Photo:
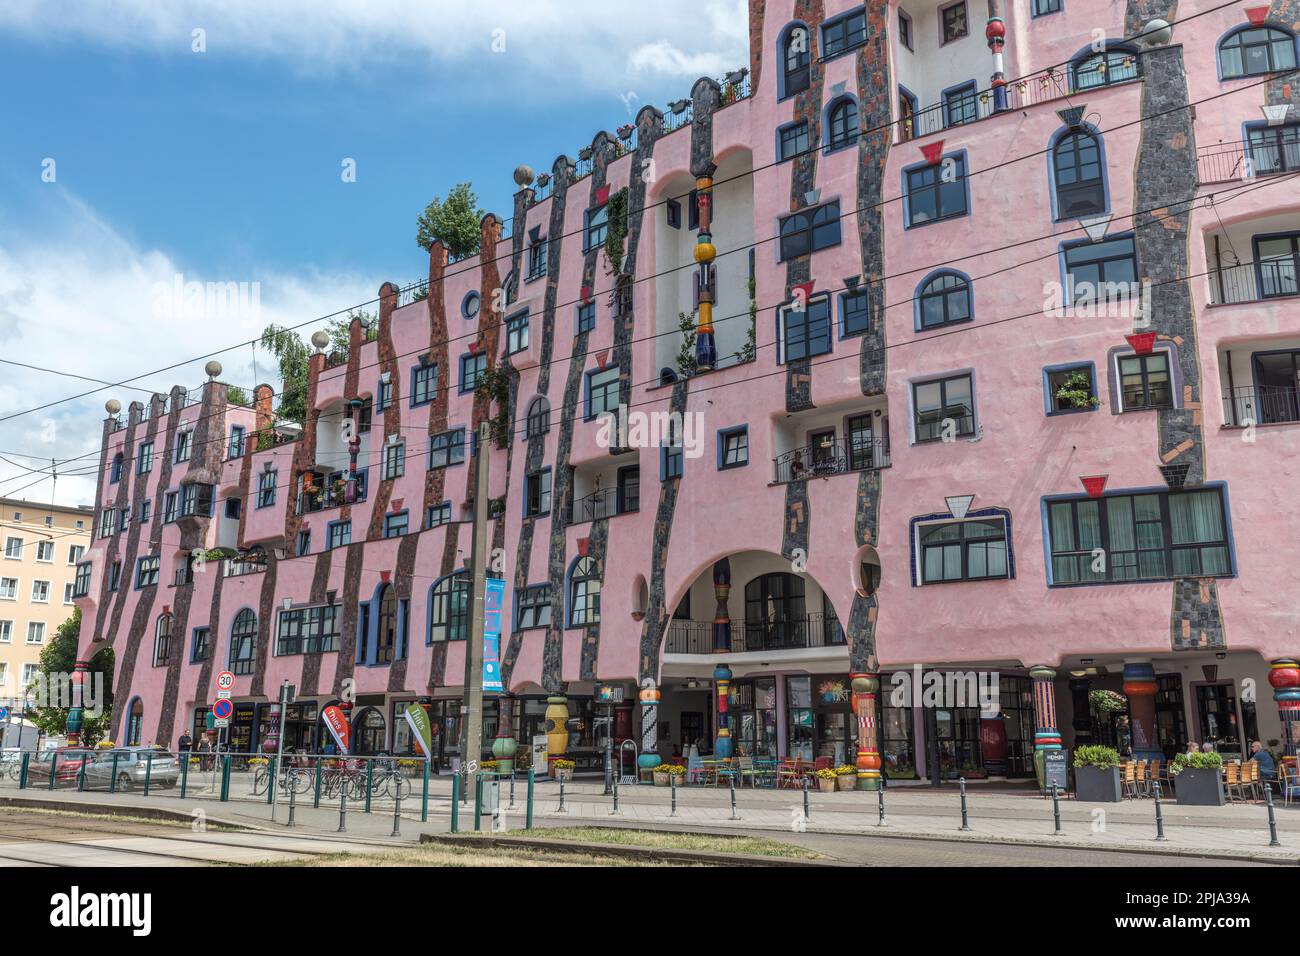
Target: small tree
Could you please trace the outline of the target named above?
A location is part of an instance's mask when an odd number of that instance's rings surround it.
[[[49,675],[72,675],[77,658],[81,616],[80,609],[76,609],[70,618],[57,628],[53,638],[41,652],[38,668],[47,687],[52,687]],[[104,691],[103,712],[97,716],[85,716],[83,720],[82,743],[89,746],[100,740],[110,724],[112,683],[114,668],[114,655],[111,648],[105,648],[88,660],[87,679],[92,679],[95,674],[102,674]],[[69,707],[54,706],[54,701],[47,701],[47,706],[28,712],[27,716],[47,735],[60,736],[66,733]]]
[[[435,197],[418,218],[416,239],[420,247],[428,251],[435,240],[441,240],[452,258],[458,258],[475,253],[479,250],[481,237],[481,221],[486,212],[477,206],[477,198],[469,182],[459,184],[450,190],[445,200]]]
[[[310,349],[296,332],[270,324],[263,332],[260,341],[261,346],[273,354],[278,362],[282,385],[278,413],[285,419],[301,422],[306,420],[307,387],[309,368]]]

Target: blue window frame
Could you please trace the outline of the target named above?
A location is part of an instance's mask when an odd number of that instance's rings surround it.
[[[548,245],[547,238],[539,235],[538,230],[534,229],[530,233],[530,242],[528,250],[528,260],[525,281],[530,282],[540,278],[546,274]]]
[[[859,134],[859,114],[857,102],[851,97],[846,96],[833,101],[827,110],[826,137],[825,149],[828,153],[856,145]]]
[[[943,157],[939,163],[914,166],[904,169],[904,192],[905,224],[909,228],[968,215],[969,202],[965,152],[959,152]]]
[[[1134,239],[1132,235],[1104,239],[1098,242],[1083,242],[1067,244],[1063,247],[1063,264],[1065,275],[1065,290],[1068,304],[1089,304],[1118,302],[1138,294],[1138,269]]]
[[[209,659],[212,651],[211,636],[211,631],[209,627],[197,627],[193,628],[190,659],[190,663],[200,663]]]
[[[1100,137],[1084,126],[1063,132],[1056,138],[1051,151],[1051,170],[1055,218],[1058,221],[1104,213],[1108,207],[1105,177],[1104,154]]]
[[[111,470],[110,483],[113,484],[120,482],[123,468],[123,454],[119,452],[114,457]]]
[[[899,38],[901,45],[910,51],[913,50],[913,24],[910,16],[900,8],[898,12],[898,24]]]
[[[506,326],[507,334],[507,353],[512,355],[525,351],[529,345],[529,330],[530,322],[528,310],[524,310],[507,318]]]
[[[382,457],[381,480],[392,480],[404,475],[406,455],[406,444],[404,440],[399,440],[395,442],[386,442],[383,448]]]
[[[670,418],[669,423],[669,435],[660,449],[660,477],[661,481],[682,477],[684,466],[684,447],[676,423]]]
[[[460,307],[463,318],[469,321],[475,320],[479,314],[481,302],[479,292],[471,290],[464,296]]]
[[[1072,63],[1071,72],[1073,88],[1077,92],[1114,85],[1136,79],[1140,74],[1140,59],[1129,47],[1106,40],[1104,50],[1089,53],[1079,57]]]
[[[867,293],[865,286],[839,294],[840,324],[840,337],[845,338],[864,334],[869,330],[870,322]]]
[[[1300,123],[1292,122],[1279,125],[1247,124],[1246,135],[1249,154],[1255,175],[1266,175],[1300,170]]]
[[[808,152],[810,147],[808,124],[806,120],[802,120],[779,127],[777,133],[777,161],[788,161]]]
[[[598,624],[601,619],[600,609],[602,585],[600,565],[592,555],[578,557],[571,566],[568,577],[568,626],[572,628]]]
[[[821,26],[822,48],[822,59],[828,60],[845,54],[865,43],[867,36],[865,7],[825,22]]]
[[[141,444],[137,458],[137,474],[142,475],[151,471],[153,461],[154,443],[150,441]]]
[[[304,529],[297,531],[295,552],[297,556],[304,556],[310,553],[311,543],[311,529]]]
[[[717,466],[719,470],[724,470],[746,466],[749,462],[749,446],[747,425],[719,430],[717,444]]]
[[[385,410],[393,401],[394,384],[391,378],[386,381],[382,380],[378,383],[374,408],[376,412]]]
[[[784,261],[838,245],[841,241],[840,203],[836,201],[819,206],[803,210],[780,219],[780,260]]]
[[[917,525],[919,556],[920,584],[927,585],[959,581],[1002,579],[1011,577],[1009,527],[1005,516],[993,515],[979,518],[969,517],[963,520]]]
[[[1031,13],[1032,17],[1039,17],[1054,13],[1060,12],[1062,8],[1062,0],[1032,0],[1031,7]]]
[[[328,548],[332,550],[349,545],[351,541],[351,521],[338,521],[329,523],[328,528]]]
[[[1300,293],[1300,232],[1259,235],[1253,237],[1255,268],[1260,298],[1272,298],[1292,296]]]
[[[785,27],[780,37],[778,53],[782,68],[778,76],[778,99],[785,99],[809,89],[811,76],[811,37],[807,26],[799,22],[793,22]]]
[[[596,310],[596,306],[594,302],[588,302],[578,305],[576,315],[576,334],[580,334],[593,331],[595,327]]]
[[[405,535],[409,528],[409,510],[404,510],[395,514],[391,513],[385,516],[383,534],[386,539]]]
[[[948,325],[970,321],[973,314],[970,281],[963,275],[955,271],[946,270],[927,278],[918,289],[916,300],[916,331],[924,331]]]
[[[160,557],[156,555],[139,558],[137,564],[135,586],[137,590],[145,587],[157,585],[159,577]]]
[[[411,371],[411,385],[410,406],[414,407],[427,404],[436,398],[437,390],[438,367],[434,362],[414,367]]]
[[[445,641],[467,640],[469,631],[469,609],[471,594],[470,576],[461,570],[440,579],[431,586],[429,594],[429,604],[427,644]]]
[[[587,210],[584,214],[584,241],[583,252],[589,252],[604,245],[608,226],[608,208],[606,204],[597,208]]]
[[[978,86],[972,81],[944,91],[943,96],[945,127],[953,127],[978,120]]]
[[[822,295],[807,301],[802,311],[790,306],[782,307],[779,312],[778,349],[778,365],[832,352],[831,308],[829,295]]]
[[[276,498],[276,486],[278,475],[278,470],[263,471],[258,478],[258,488],[256,502],[256,507],[260,509],[274,505]]]
[[[451,523],[451,502],[446,500],[439,503],[430,505],[427,512],[426,519],[426,528],[433,528]]]
[[[228,448],[228,458],[239,458],[244,454],[245,448],[245,430],[243,426],[233,425],[231,429]]]
[[[1268,25],[1256,27],[1252,25],[1236,29],[1220,41],[1218,52],[1219,71],[1221,79],[1230,79],[1265,75],[1276,71],[1293,70],[1297,67],[1296,39],[1291,33],[1279,27]]]
[[[119,590],[122,567],[122,563],[120,560],[112,563],[109,568],[108,581],[108,592],[115,592]]]
[[[1077,362],[1046,367],[1043,371],[1045,413],[1049,416],[1061,415],[1094,410],[1099,406],[1095,365],[1091,362]],[[1082,390],[1088,393],[1086,400],[1079,394]],[[1075,403],[1077,396],[1084,404]],[[1061,397],[1061,392],[1067,392],[1066,397]]]
[[[193,430],[183,430],[176,433],[174,456],[174,463],[182,463],[190,460],[192,452],[193,442]]]
[[[586,387],[586,400],[585,419],[589,420],[605,412],[617,414],[620,402],[620,366],[610,365],[602,370],[592,370],[586,373],[585,383]]]
[[[465,459],[465,429],[462,427],[435,435],[430,441],[429,464],[430,469],[463,463]]]
[[[515,629],[521,631],[525,630],[550,628],[552,613],[552,589],[549,583],[515,589]]]
[[[967,9],[965,0],[940,9],[941,22],[941,44],[952,42],[967,36],[969,32]]]
[[[552,489],[551,479],[552,475],[550,467],[525,475],[524,517],[537,517],[549,514],[551,509]]]
[[[477,354],[466,353],[460,357],[460,374],[459,391],[463,394],[473,391],[480,376],[488,369],[488,357],[485,351]]]

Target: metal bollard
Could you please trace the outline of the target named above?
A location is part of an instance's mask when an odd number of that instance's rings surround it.
[[[740,820],[737,810],[736,795],[735,776],[730,777],[730,786],[731,820]]]
[[[677,817],[677,788],[676,775],[673,775],[670,779],[671,802],[670,817]]]
[[[296,773],[291,769],[288,776],[289,792],[289,801],[287,826],[291,827],[295,825],[296,795]]]
[[[48,787],[51,791],[55,789],[56,769],[59,755],[57,750],[52,752],[51,757],[51,767],[49,776]],[[114,781],[116,777],[115,769],[114,765]]]
[[[146,770],[143,793],[145,797],[149,796],[151,780],[152,762],[153,753],[149,751],[146,755]],[[83,774],[85,765],[83,761]]]
[[[508,810],[515,810],[515,776],[513,770],[512,771],[509,782],[509,799]]]
[[[962,831],[967,831],[971,830],[968,820],[968,812],[966,792],[966,785],[964,777],[959,777],[959,785],[962,823],[960,829]]]
[[[534,768],[530,767],[528,773],[526,813],[526,829],[532,830],[533,822],[534,794],[535,773]]]
[[[231,756],[227,754],[222,759],[222,776],[220,790],[220,802],[227,802],[229,798],[229,790],[231,770]],[[114,759],[114,768],[116,765],[116,756]],[[114,777],[116,776],[114,769]]]
[[[27,789],[29,784],[30,760],[31,752],[25,750],[22,755],[22,760],[20,772],[19,789]]]
[[[1281,845],[1278,839],[1274,809],[1274,805],[1272,797],[1271,790],[1266,783],[1264,787],[1267,809],[1268,821],[1270,833],[1270,841],[1269,846],[1272,847]]]
[[[556,813],[567,813],[565,806],[565,781],[560,779],[559,806]]]
[[[320,758],[315,759],[314,784],[314,789],[313,808],[318,809],[320,804],[322,785],[322,762]]]
[[[886,826],[885,796],[884,789],[882,785],[878,789],[878,826]]]
[[[802,789],[803,791],[803,813],[805,822],[810,819],[809,797],[808,778],[804,776]]]
[[[1163,825],[1163,820],[1160,802],[1160,784],[1158,780],[1154,782],[1153,796],[1156,818],[1157,834],[1156,841],[1166,841]]]
[[[450,833],[458,833],[460,786],[461,782],[459,772],[453,776],[452,783]]]
[[[370,759],[367,763],[365,806],[365,811],[367,814],[371,812],[371,808],[373,788],[373,782],[374,760]]]
[[[423,774],[423,787],[421,807],[421,823],[427,822],[428,818],[429,783],[430,779],[430,760],[427,756],[424,761]]]
[[[401,794],[400,786],[395,796],[393,827],[390,837],[400,837],[400,832]]]
[[[340,789],[340,812],[339,825],[336,832],[342,833],[346,832],[347,796],[347,791],[346,780],[344,780]]]
[[[619,806],[619,783],[617,777],[615,777],[612,782],[613,808],[610,815],[619,815],[621,812]]]
[[[1053,804],[1054,826],[1054,833],[1059,834],[1062,832],[1061,827],[1061,819],[1058,792],[1058,786],[1054,781],[1051,788],[1051,795]]]
[[[115,751],[112,758],[111,773],[110,786],[109,793],[116,793],[117,779],[117,771],[119,756]]]
[[[481,829],[481,812],[482,790],[482,776],[476,773],[475,780],[474,819],[474,831],[477,832]]]
[[[83,754],[82,762],[78,771],[78,792],[85,792],[85,782],[86,768],[89,758],[89,754]],[[147,797],[147,789],[145,794]]]
[[[181,777],[180,796],[183,800],[186,796],[189,759],[189,754],[187,751],[183,756],[181,767]]]

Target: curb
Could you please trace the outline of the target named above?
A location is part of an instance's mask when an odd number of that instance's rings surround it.
[[[849,865],[841,861],[806,860],[748,854],[730,854],[712,851],[697,851],[613,844],[560,841],[533,838],[430,834],[421,834],[420,844],[431,843],[460,846],[470,845],[506,849],[537,849],[563,853],[642,859],[680,863],[699,863],[717,866],[768,867],[841,867]]]
[[[0,803],[7,807],[83,813],[89,815],[112,817],[117,816],[131,816],[165,822],[191,824],[194,818],[192,813],[168,808],[144,806],[129,804],[118,805],[23,797],[0,796]],[[226,819],[205,815],[209,824],[233,830],[255,830],[259,828]]]

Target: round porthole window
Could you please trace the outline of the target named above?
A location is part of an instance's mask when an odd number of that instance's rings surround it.
[[[467,294],[462,302],[461,309],[463,316],[466,320],[471,320],[476,319],[479,313],[480,305],[480,295],[477,291],[472,291]]]

